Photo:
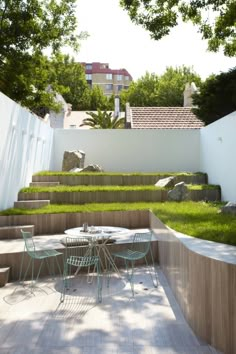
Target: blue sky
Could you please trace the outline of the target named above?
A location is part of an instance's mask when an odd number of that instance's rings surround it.
[[[197,33],[197,29],[191,24],[183,24],[172,30],[170,35],[159,41],[155,41],[151,39],[149,33],[140,26],[134,25],[129,18],[128,14],[119,7],[119,0],[78,0],[77,10],[78,26],[78,31],[87,31],[91,36],[82,42],[80,51],[75,58],[79,61],[92,62],[97,61],[109,63],[112,69],[126,68],[133,77],[135,81],[147,72],[151,73],[162,74],[165,70],[167,66],[178,66],[185,65],[191,67],[204,79],[212,73],[219,73],[235,66],[236,62],[235,58],[227,58],[221,53],[211,53],[207,52],[207,45],[206,41],[201,40],[201,36]]]

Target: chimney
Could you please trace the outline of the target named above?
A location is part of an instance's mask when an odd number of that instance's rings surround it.
[[[197,90],[197,88],[194,82],[190,83],[192,84],[188,83],[185,86],[184,94],[183,92],[184,98],[184,105],[182,106],[187,107],[192,107],[192,94],[196,92]]]
[[[115,118],[119,117],[120,113],[120,100],[119,96],[115,96],[115,103],[114,112],[114,116]]]
[[[131,128],[132,122],[131,124],[132,118],[132,113],[130,107],[130,105],[127,101],[126,105],[125,116],[125,128],[127,129],[131,129],[132,127]]]

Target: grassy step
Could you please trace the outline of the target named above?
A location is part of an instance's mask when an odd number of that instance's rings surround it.
[[[104,185],[106,186],[98,185],[87,186],[81,185],[72,186],[64,185],[59,185],[57,186],[50,186],[46,187],[40,186],[28,187],[20,189],[20,194],[27,193],[41,193],[54,192],[59,193],[82,192],[96,192],[103,191],[112,192],[121,191],[119,192],[128,191],[150,191],[165,190],[169,190],[173,188],[165,188],[157,187],[153,185],[135,185],[131,186],[109,185]],[[188,184],[187,186],[189,190],[219,190],[220,186],[216,185],[212,185],[206,184],[196,185]]]
[[[58,204],[75,204],[92,203],[133,202],[145,201],[146,202],[160,202],[168,200],[168,189],[162,188],[158,188],[154,186],[96,186],[56,186],[58,187],[41,188],[43,187],[24,188],[18,195],[18,200],[22,201],[25,200],[40,200],[49,199],[51,203]],[[188,185],[189,193],[189,199],[197,201],[202,200],[220,201],[220,190],[219,186],[205,185]]]
[[[15,215],[29,216],[34,215],[40,217],[40,214],[65,214],[72,218],[73,213],[80,213],[86,215],[81,223],[81,225],[87,218],[88,213],[98,213],[113,211],[144,210],[150,209],[162,222],[179,232],[195,237],[228,244],[236,245],[235,228],[236,230],[236,219],[234,215],[218,213],[223,203],[212,203],[185,201],[186,202],[142,203],[119,203],[97,204],[73,205],[52,205],[36,210],[24,210],[10,209],[0,212],[0,215],[10,215],[8,216],[0,216],[0,221],[6,223],[9,217],[9,223],[16,219]],[[59,223],[61,219],[60,216],[57,222]],[[96,224],[94,216],[93,224]],[[38,224],[43,225],[42,221]],[[49,222],[50,226],[53,223]]]
[[[37,174],[32,177],[32,182],[54,182],[58,181],[60,184],[69,185],[149,185],[147,184],[154,185],[160,179],[165,178],[171,176],[175,176],[175,184],[182,181],[189,184],[207,184],[207,174],[203,173],[188,173],[190,172],[172,173],[165,172],[159,173],[103,173],[99,172],[85,173],[59,172],[49,172],[42,172]]]

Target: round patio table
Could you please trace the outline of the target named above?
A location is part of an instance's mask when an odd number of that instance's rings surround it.
[[[85,232],[83,227],[78,227],[65,230],[65,234],[71,237],[76,237],[76,238],[80,237],[87,238],[89,242],[93,242],[96,248],[98,256],[99,256],[101,264],[103,271],[105,271],[109,268],[109,270],[111,266],[115,272],[120,276],[120,273],[107,246],[112,236],[124,234],[130,231],[129,229],[120,227],[104,226],[92,226],[88,227],[88,231]],[[104,256],[102,259],[102,255]]]

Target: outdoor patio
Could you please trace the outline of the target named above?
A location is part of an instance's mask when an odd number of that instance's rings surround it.
[[[174,353],[189,354],[210,354],[219,352],[200,340],[195,336],[185,320],[162,271],[157,267],[159,287],[154,289],[149,272],[144,268],[137,268],[135,274],[135,297],[132,298],[129,284],[113,276],[109,288],[107,288],[105,278],[103,286],[103,300],[101,304],[96,303],[94,288],[86,283],[85,278],[80,277],[81,285],[81,291],[74,291],[66,296],[64,303],[60,303],[60,295],[62,282],[60,278],[53,279],[41,279],[31,294],[28,286],[24,287],[17,282],[9,283],[1,289],[0,308],[0,354],[55,353],[95,353],[141,353],[150,354],[159,353],[170,354]]]

